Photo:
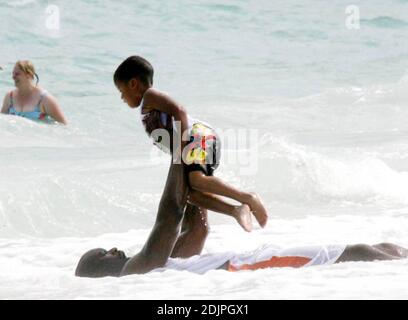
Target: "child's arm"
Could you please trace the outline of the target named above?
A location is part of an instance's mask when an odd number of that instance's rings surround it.
[[[166,113],[173,117],[176,121],[180,121],[181,127],[181,132],[184,133],[188,128],[188,121],[187,114],[184,108],[179,104],[167,95],[155,89],[151,88],[145,92],[143,99],[144,99],[144,107],[146,110],[155,109]],[[182,151],[186,143],[186,141],[181,140],[181,149]]]
[[[143,121],[146,131],[149,135],[150,136],[151,134],[155,129],[162,128],[166,129],[163,125],[161,121],[160,111],[152,109],[152,111],[148,110],[148,113],[144,116]]]

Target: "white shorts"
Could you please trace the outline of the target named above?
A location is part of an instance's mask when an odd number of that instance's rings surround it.
[[[327,265],[335,263],[342,253],[343,253],[347,245],[306,246],[282,249],[272,245],[265,245],[254,251],[236,255],[230,259],[228,269],[229,271],[250,270],[278,267],[303,267],[315,265]]]
[[[346,245],[307,246],[283,249],[272,245],[265,245],[255,250],[243,253],[224,252],[222,253],[213,253],[202,255],[198,255],[185,259],[177,258],[175,259],[170,257],[165,267],[155,271],[161,271],[170,269],[177,270],[183,270],[201,274],[218,268],[228,262],[228,271],[252,270],[279,267],[302,267],[316,265],[327,265],[335,263],[345,249]]]

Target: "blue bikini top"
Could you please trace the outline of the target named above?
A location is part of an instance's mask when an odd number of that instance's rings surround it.
[[[10,95],[10,105],[8,113],[11,115],[15,115],[19,116],[33,120],[44,120],[47,118],[47,114],[43,112],[41,112],[40,107],[40,105],[43,99],[46,95],[46,91],[43,91],[40,96],[40,98],[33,111],[26,112],[22,111],[17,111],[14,106],[13,92],[11,90]]]

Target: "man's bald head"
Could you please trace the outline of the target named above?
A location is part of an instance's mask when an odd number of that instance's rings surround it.
[[[91,277],[93,278],[110,276],[115,277],[119,277],[124,266],[129,259],[123,252],[118,250],[115,247],[108,251],[100,248],[90,250],[83,255],[78,263],[75,273],[76,276],[81,277]]]

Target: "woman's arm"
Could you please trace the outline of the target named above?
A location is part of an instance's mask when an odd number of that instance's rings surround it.
[[[3,103],[1,110],[1,113],[6,114],[8,113],[10,105],[10,101],[9,94],[7,93],[4,98]]]
[[[54,119],[58,122],[63,124],[66,125],[67,123],[66,119],[56,99],[56,98],[49,94],[47,94],[44,98],[42,105],[44,109],[45,113]]]

